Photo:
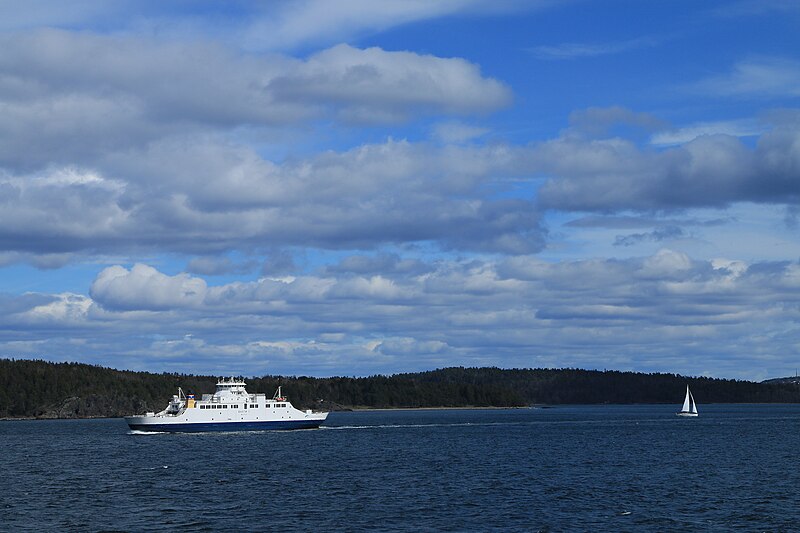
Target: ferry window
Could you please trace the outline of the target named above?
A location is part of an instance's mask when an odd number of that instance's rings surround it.
[[[238,409],[238,405],[232,405],[232,407],[230,408]]]
[[[227,408],[227,405],[223,405],[222,408],[225,409]]]

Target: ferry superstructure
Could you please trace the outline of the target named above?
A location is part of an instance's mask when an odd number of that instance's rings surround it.
[[[185,432],[279,430],[318,428],[327,418],[328,412],[301,411],[293,407],[286,397],[282,395],[280,386],[271,400],[264,394],[249,394],[246,390],[244,380],[232,378],[228,379],[223,378],[218,381],[214,394],[204,394],[201,400],[196,400],[192,394],[185,395],[180,387],[165,409],[157,413],[149,412],[142,416],[132,416],[124,418],[132,430],[152,432]]]

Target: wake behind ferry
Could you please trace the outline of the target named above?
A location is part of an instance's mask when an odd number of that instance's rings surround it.
[[[180,387],[165,409],[157,413],[149,412],[142,416],[124,417],[131,430],[151,432],[182,432],[280,430],[318,428],[326,419],[329,413],[298,410],[281,394],[281,386],[270,400],[265,394],[248,394],[243,380],[222,378],[216,385],[215,394],[204,394],[201,400],[195,400],[194,395],[185,395]]]

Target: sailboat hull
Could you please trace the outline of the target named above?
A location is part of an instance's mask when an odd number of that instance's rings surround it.
[[[676,413],[677,416],[686,417],[697,417],[698,415],[698,413],[688,412],[680,412]]]

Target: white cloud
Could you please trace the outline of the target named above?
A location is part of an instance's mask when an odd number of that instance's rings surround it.
[[[95,302],[107,309],[114,310],[165,310],[198,306],[203,302],[207,289],[205,281],[199,278],[193,278],[186,274],[179,274],[175,276],[168,276],[147,265],[136,264],[129,270],[119,265],[106,268],[96,278],[91,287],[91,296]]]
[[[539,191],[539,201],[542,207],[579,211],[650,210],[711,206],[722,207],[736,202],[797,203],[800,199],[800,145],[797,141],[800,131],[796,124],[779,124],[759,137],[755,149],[728,134],[702,135],[685,144],[658,151],[640,147],[632,141],[619,138],[594,139],[588,140],[568,135],[533,147],[529,161],[530,167],[550,176]]]
[[[435,111],[448,113],[463,114],[496,110],[510,103],[512,93],[505,85],[495,80],[483,78],[477,66],[459,58],[442,58],[410,52],[388,52],[375,47],[362,50],[343,44],[312,55],[309,59],[283,74],[270,79],[265,88],[277,101],[289,103],[302,102],[340,106],[339,115],[349,121],[373,123],[405,119],[410,113]]]
[[[644,262],[640,271],[644,276],[662,279],[669,279],[676,276],[681,276],[692,267],[692,263],[689,257],[685,254],[667,249],[662,249],[654,256],[647,258]]]
[[[22,316],[34,323],[52,323],[67,326],[71,323],[77,323],[85,321],[90,307],[92,303],[91,299],[81,295],[68,293],[54,295],[54,300],[44,304],[36,306],[25,312]]]

